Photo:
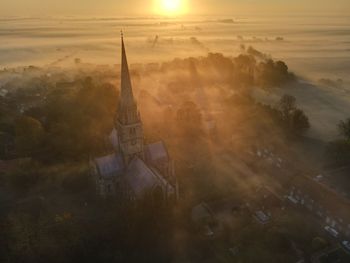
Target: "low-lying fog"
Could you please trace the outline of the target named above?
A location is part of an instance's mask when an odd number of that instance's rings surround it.
[[[204,56],[209,52],[219,52],[227,56],[237,56],[242,50],[242,45],[251,46],[260,51],[270,55],[277,60],[282,60],[303,80],[295,87],[276,91],[267,98],[263,91],[255,95],[270,102],[279,98],[282,93],[288,93],[296,96],[300,107],[304,109],[310,119],[312,127],[310,136],[329,140],[337,136],[336,124],[340,120],[350,117],[350,17],[296,17],[202,17],[179,19],[137,18],[78,18],[74,17],[56,18],[0,18],[0,68],[33,65],[42,67],[47,65],[64,66],[73,65],[74,58],[79,58],[84,62],[95,64],[120,64],[120,29],[124,30],[126,44],[130,64],[170,61],[176,57],[182,58]],[[0,75],[0,87],[5,80]]]

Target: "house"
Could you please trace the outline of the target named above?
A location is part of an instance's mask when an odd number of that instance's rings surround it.
[[[325,224],[330,226],[348,238],[350,237],[350,201],[331,189],[308,176],[299,176],[292,179],[291,188],[290,188],[286,197],[289,203],[303,207],[307,210],[321,219]]]

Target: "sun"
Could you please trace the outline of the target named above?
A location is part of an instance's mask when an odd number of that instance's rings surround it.
[[[185,13],[186,9],[185,2],[185,0],[158,0],[156,6],[157,13],[164,15],[177,15]]]
[[[166,11],[171,12],[175,12],[179,10],[181,6],[181,4],[180,0],[162,0],[162,6],[163,4],[162,8]]]

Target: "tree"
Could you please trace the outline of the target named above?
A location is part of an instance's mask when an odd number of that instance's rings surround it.
[[[196,104],[192,102],[188,101],[188,102],[183,103],[181,107],[177,112],[177,123],[179,131],[186,137],[189,136],[187,137],[194,138],[192,137],[197,136],[203,131],[202,120],[202,115],[200,110]]]
[[[277,61],[275,64],[275,66],[277,70],[280,74],[286,76],[284,75],[288,75],[288,67],[285,62],[281,61]]]
[[[247,53],[250,55],[259,59],[266,59],[267,57],[266,55],[252,47],[253,46],[249,46],[247,50]]]
[[[281,99],[278,106],[279,112],[280,110],[281,119],[283,126],[290,132],[294,134],[300,135],[310,128],[310,125],[309,120],[305,113],[300,109],[297,108],[296,103],[296,99],[294,96],[288,95],[284,95]]]
[[[329,143],[327,151],[328,155],[333,163],[337,165],[346,165],[349,163],[350,157],[350,118],[347,119],[347,120],[339,122],[338,127],[339,132],[344,138],[345,139],[340,139]]]
[[[285,119],[289,119],[291,112],[293,112],[296,108],[296,98],[293,96],[285,94],[280,100],[278,107],[280,110],[282,114],[282,118]]]
[[[346,165],[349,163],[350,157],[350,141],[346,140],[335,140],[337,141],[330,142],[327,148],[327,153],[329,157],[334,164],[341,165]]]
[[[256,65],[256,61],[255,58],[251,55],[244,55],[242,54],[240,55],[234,59],[235,67],[235,72],[233,82],[234,80],[234,84],[239,83],[243,88],[252,87],[254,84],[254,73]]]
[[[20,195],[25,193],[33,187],[39,182],[42,181],[45,177],[44,175],[40,173],[39,168],[37,165],[29,161],[26,161],[22,163],[19,163],[15,169],[9,173],[8,180],[9,185],[13,191]]]
[[[242,54],[240,55],[234,59],[235,65],[238,70],[246,72],[250,72],[249,73],[253,71],[256,65],[256,61],[254,57],[250,55],[244,55]]]
[[[348,119],[344,121],[340,121],[338,125],[338,129],[341,135],[345,137],[347,139],[345,140],[350,140],[350,118],[348,118]]]
[[[293,111],[291,115],[291,127],[292,131],[296,134],[302,134],[307,131],[310,127],[309,119],[303,111],[299,109],[297,109]]]
[[[102,84],[98,82],[95,83],[91,78],[88,77],[82,81],[82,86],[74,90],[63,91],[59,90],[51,92],[46,103],[46,124],[48,135],[46,139],[45,149],[46,155],[42,157],[48,162],[54,162],[64,160],[78,160],[103,151],[105,146],[105,137],[109,134],[113,127],[113,118],[117,107],[118,95],[114,86],[109,84]]]
[[[283,85],[291,81],[295,80],[295,76],[294,74],[289,72],[288,70],[288,66],[282,61],[278,61],[276,62],[271,59],[269,59],[265,61],[260,63],[258,69],[260,73],[259,76],[259,82],[265,87],[274,87]]]
[[[15,128],[16,139],[15,137],[16,147],[18,151],[21,155],[28,156],[38,152],[41,144],[43,143],[45,132],[43,127],[41,123],[37,120],[31,117],[22,116],[16,121]]]

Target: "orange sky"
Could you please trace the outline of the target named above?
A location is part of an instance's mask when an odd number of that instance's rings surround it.
[[[0,14],[8,16],[23,15],[117,15],[130,15],[137,14],[150,15],[155,14],[155,1],[164,1],[162,0],[100,0],[98,1],[92,0],[6,0],[0,0]],[[308,13],[323,14],[350,14],[350,0],[295,0],[291,1],[281,0],[180,0],[187,2],[187,14],[191,15],[206,14],[229,14],[233,15],[246,14],[286,14],[295,15]]]

